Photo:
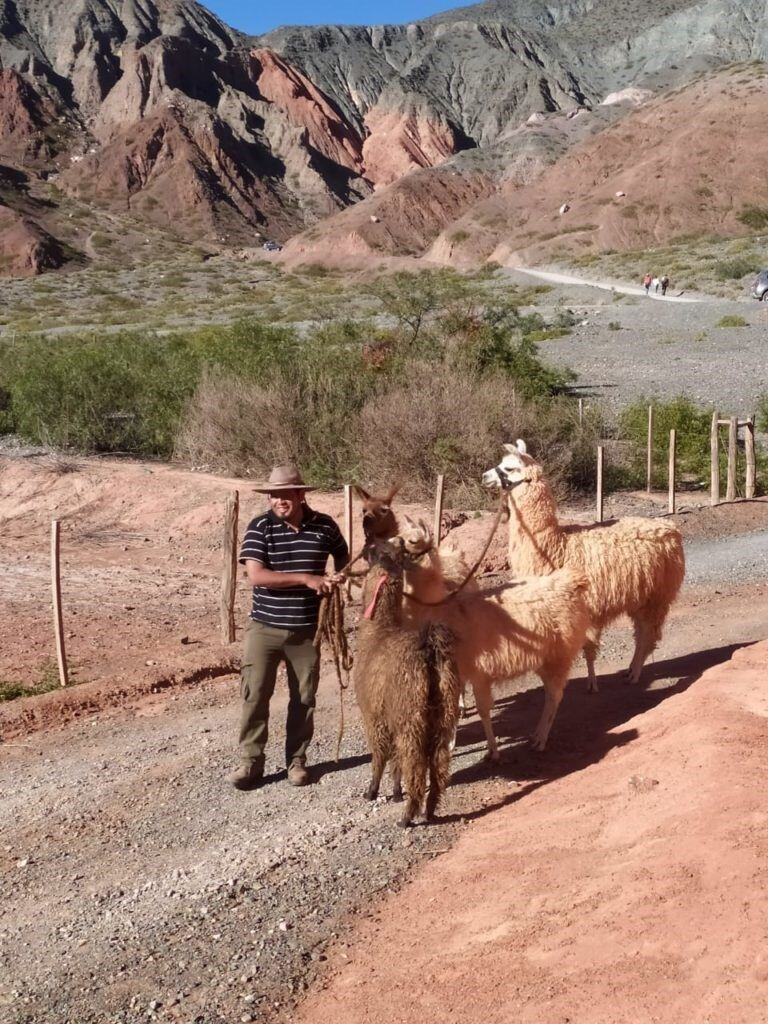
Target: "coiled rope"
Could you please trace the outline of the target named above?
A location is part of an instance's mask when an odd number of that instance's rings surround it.
[[[345,726],[343,693],[349,687],[349,674],[353,665],[353,659],[349,651],[347,635],[344,626],[344,616],[345,602],[341,585],[335,584],[330,591],[322,596],[317,629],[314,638],[314,645],[320,654],[323,644],[330,650],[336,673],[339,690],[340,719],[335,756],[335,761],[339,761],[341,744]]]

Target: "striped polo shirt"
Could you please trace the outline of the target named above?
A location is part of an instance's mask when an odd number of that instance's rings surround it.
[[[332,557],[337,571],[345,566],[349,557],[347,545],[335,521],[329,516],[305,507],[303,520],[298,530],[294,530],[270,510],[252,520],[246,531],[239,557],[241,565],[247,560],[255,560],[267,569],[278,572],[297,572],[321,575],[325,574],[328,557]],[[267,625],[287,629],[313,628],[317,625],[320,601],[320,595],[304,585],[287,588],[254,587],[250,617]]]

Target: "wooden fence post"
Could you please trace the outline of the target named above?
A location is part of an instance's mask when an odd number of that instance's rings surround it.
[[[597,451],[597,475],[596,498],[596,518],[597,522],[603,522],[603,490],[604,468],[604,450],[603,446],[598,446]]]
[[[737,417],[733,416],[729,419],[727,476],[726,501],[732,502],[736,499],[737,448],[738,424]]]
[[[442,518],[444,495],[444,488],[445,478],[443,474],[439,474],[437,478],[437,482],[435,503],[434,524],[433,536],[435,548],[439,546],[441,540]]]
[[[348,484],[344,486],[344,536],[349,552],[351,559],[352,555],[353,529],[353,514],[352,487]]]
[[[675,513],[676,509],[676,429],[670,429],[669,448],[668,475],[668,509],[670,513]]]
[[[755,495],[756,465],[755,460],[755,418],[753,414],[747,420],[745,426],[745,459],[746,463],[745,484],[745,497],[748,499],[753,499]]]
[[[237,582],[237,553],[239,502],[239,491],[234,491],[226,500],[223,538],[224,560],[222,578],[220,611],[221,619],[221,636],[223,644],[231,644],[236,640],[234,611]]]
[[[60,524],[58,519],[52,520],[51,541],[52,603],[57,657],[60,685],[66,687],[69,681],[63,630],[63,621],[61,599],[60,560]]]
[[[652,487],[653,451],[653,423],[654,419],[653,412],[653,406],[649,404],[648,411],[647,455],[647,471],[646,475],[647,493],[651,493]]]
[[[716,409],[712,416],[711,434],[710,439],[711,473],[710,502],[712,506],[719,504],[720,498],[720,485],[719,462],[718,439],[718,425],[719,415]]]

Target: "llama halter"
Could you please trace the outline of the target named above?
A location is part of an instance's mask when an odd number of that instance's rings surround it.
[[[529,481],[529,477],[523,477],[516,480],[511,480],[508,471],[504,469],[502,465],[500,464],[492,469],[497,476],[501,490],[508,491],[525,482]]]

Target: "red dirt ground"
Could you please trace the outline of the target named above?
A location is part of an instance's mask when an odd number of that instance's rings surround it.
[[[459,1021],[463,1024],[637,1024],[757,1024],[768,1019],[768,812],[763,785],[768,767],[768,692],[765,686],[768,642],[738,650],[731,662],[708,671],[693,686],[606,736],[606,754],[597,764],[552,782],[533,779],[516,789],[501,808],[475,822],[450,852],[421,870],[415,881],[363,925],[333,959],[327,990],[310,996],[295,1019],[300,1024]]]

